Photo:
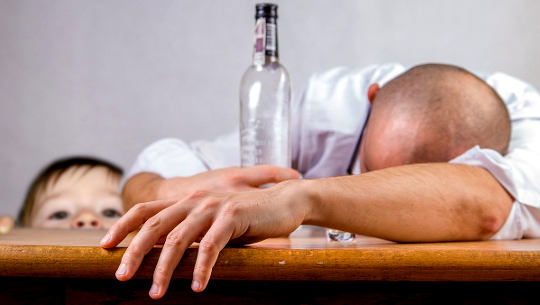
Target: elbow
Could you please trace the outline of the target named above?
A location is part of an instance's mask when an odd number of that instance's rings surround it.
[[[485,240],[490,238],[498,232],[503,226],[506,222],[511,210],[514,200],[506,191],[492,200],[488,200],[489,204],[483,205],[480,215],[478,223],[478,227],[479,237],[480,240]]]
[[[499,211],[489,211],[480,217],[479,222],[477,228],[477,239],[482,240],[486,240],[490,238],[498,232],[502,227],[506,221],[508,216],[509,212]]]
[[[501,229],[506,222],[512,208],[514,198],[499,184],[493,179],[490,181],[494,182],[489,189],[482,193],[482,196],[474,198],[474,202],[470,205],[475,207],[476,215],[478,215],[476,223],[476,237],[480,240],[485,240],[490,238],[501,230]]]

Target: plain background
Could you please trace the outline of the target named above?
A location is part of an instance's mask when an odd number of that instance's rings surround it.
[[[239,79],[251,60],[254,5],[257,1],[84,1],[62,0],[50,1],[0,0],[0,170],[0,214],[16,215],[27,187],[39,170],[54,159],[73,154],[93,155],[113,161],[127,169],[145,146],[162,137],[178,137],[187,141],[213,138],[237,125]],[[342,65],[366,65],[374,63],[397,62],[407,65],[429,62],[442,62],[456,64],[472,70],[485,72],[504,71],[540,88],[540,24],[538,17],[540,1],[514,0],[394,1],[376,0],[354,1],[279,0],[279,43],[281,60],[289,71],[295,90],[311,73]]]

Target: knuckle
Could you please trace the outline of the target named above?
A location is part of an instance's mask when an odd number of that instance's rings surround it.
[[[153,216],[146,221],[145,225],[145,229],[151,231],[157,231],[161,227],[162,221],[161,217],[157,216]]]
[[[169,246],[176,247],[181,246],[184,240],[182,233],[181,235],[181,232],[175,231],[174,231],[170,233],[169,233],[164,244]]]
[[[216,210],[220,203],[220,202],[221,201],[210,198],[211,199],[206,200],[200,204],[199,211],[201,213],[207,213]]]
[[[206,239],[208,240],[202,240],[200,244],[199,245],[199,250],[208,253],[212,253],[216,251],[217,249],[217,243],[215,240],[211,239]]]
[[[224,207],[222,212],[225,217],[235,217],[239,216],[241,212],[241,208],[239,204],[235,202],[228,202]]]
[[[137,204],[129,210],[130,213],[134,215],[144,215],[145,213],[148,209],[148,203],[139,203]]]
[[[142,246],[138,243],[134,243],[129,246],[129,252],[128,256],[131,257],[140,257],[145,255],[145,252]]]
[[[193,191],[188,195],[188,198],[192,200],[195,199],[201,198],[207,195],[208,193],[207,191],[198,189]]]

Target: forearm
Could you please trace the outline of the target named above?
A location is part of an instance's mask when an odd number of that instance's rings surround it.
[[[436,163],[432,164],[419,164],[396,167],[354,176],[329,178],[306,181],[303,188],[309,195],[310,212],[303,223],[336,228],[357,233],[403,242],[426,241],[475,240],[488,238],[500,229],[509,213],[513,199],[489,172],[482,168],[456,164]]]

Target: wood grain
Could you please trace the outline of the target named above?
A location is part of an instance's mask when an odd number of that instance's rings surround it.
[[[374,238],[360,237],[351,243],[328,242],[322,237],[306,238],[286,238],[272,239],[244,247],[229,247],[223,250],[213,271],[212,279],[235,280],[339,281],[540,281],[540,239],[513,241],[498,241],[418,244],[397,244]],[[98,243],[104,232],[95,231],[41,230],[16,229],[6,235],[0,236],[0,276],[91,278],[112,278],[129,241],[125,241],[120,247],[110,250],[99,248]],[[191,279],[198,248],[194,245],[187,252],[172,277],[179,279]],[[146,257],[135,278],[150,279],[161,250],[158,245]]]

